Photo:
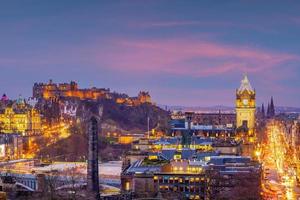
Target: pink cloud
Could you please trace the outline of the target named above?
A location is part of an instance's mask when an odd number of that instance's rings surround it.
[[[96,62],[100,62],[108,67],[123,71],[145,72],[158,73],[164,73],[186,75],[200,77],[235,72],[242,72],[257,73],[265,71],[294,60],[299,60],[299,56],[290,54],[282,53],[236,45],[227,45],[215,42],[180,39],[174,40],[118,40],[114,41],[113,47],[104,50],[100,50],[96,56]]]
[[[145,22],[133,23],[129,23],[130,26],[132,26],[140,28],[167,28],[182,27],[191,26],[196,27],[194,26],[209,27],[214,27],[235,28],[239,28],[248,30],[261,32],[268,33],[277,33],[277,31],[273,29],[269,22],[269,20],[265,27],[260,25],[249,23],[241,23],[223,20],[223,21],[217,20],[219,21],[209,20],[172,20],[168,21],[159,21]],[[220,34],[222,33],[217,33]]]
[[[223,26],[232,26],[233,24],[228,22],[222,21],[208,21],[190,20],[176,20],[172,21],[167,21],[149,22],[144,22],[140,24],[139,25],[139,26],[144,27],[169,27],[186,26],[205,25]]]
[[[294,17],[290,18],[290,21],[295,24],[299,25],[300,23],[300,17],[298,16],[299,17]]]

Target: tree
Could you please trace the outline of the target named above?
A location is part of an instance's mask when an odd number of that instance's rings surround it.
[[[51,174],[45,176],[44,179],[44,188],[42,189],[43,193],[42,196],[44,200],[56,200],[60,199],[57,193],[57,191],[56,189],[59,185],[59,176],[57,172],[51,172]]]
[[[82,197],[84,190],[83,185],[84,179],[84,175],[79,173],[78,172],[78,168],[79,167],[75,166],[67,172],[67,184],[69,185],[68,190],[68,199],[74,200],[82,198]]]

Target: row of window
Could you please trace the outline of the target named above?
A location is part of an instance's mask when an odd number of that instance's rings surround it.
[[[176,191],[188,193],[195,193],[204,195],[205,191],[205,187],[204,186],[200,187],[202,186],[181,186],[165,185],[160,185],[159,187],[160,191],[171,191],[176,192]]]
[[[205,178],[203,177],[199,178],[201,177],[189,177],[191,178],[185,177],[186,178],[180,177],[161,177],[155,176],[154,178],[154,182],[163,183],[186,183],[184,184],[190,183],[188,184],[192,183],[196,183],[205,182]]]

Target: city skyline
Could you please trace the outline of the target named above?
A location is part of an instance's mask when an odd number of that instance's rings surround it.
[[[0,50],[1,88],[0,92],[5,93],[10,97],[15,98],[20,94],[26,97],[31,95],[34,82],[46,82],[51,79],[56,82],[77,81],[82,88],[92,86],[109,88],[113,91],[128,93],[131,97],[141,90],[148,90],[157,104],[192,106],[234,105],[235,91],[239,86],[244,73],[248,74],[251,83],[257,92],[257,105],[268,102],[273,95],[276,105],[291,106],[298,106],[300,79],[299,59],[300,55],[299,38],[300,26],[299,3],[262,2],[254,1],[209,3],[209,1],[195,2],[189,4],[178,1],[158,1],[148,2],[134,1],[130,3],[125,1],[103,2],[92,1],[88,3],[80,1],[47,3],[47,2],[28,1],[3,3],[0,9],[1,43]]]

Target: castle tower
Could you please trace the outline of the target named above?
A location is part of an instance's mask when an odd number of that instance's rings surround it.
[[[245,75],[242,81],[240,86],[236,91],[236,122],[237,128],[247,128],[248,130],[249,135],[253,135],[254,131],[255,123],[255,116],[256,108],[255,95],[256,93],[254,89],[252,88],[247,76],[248,75]]]

